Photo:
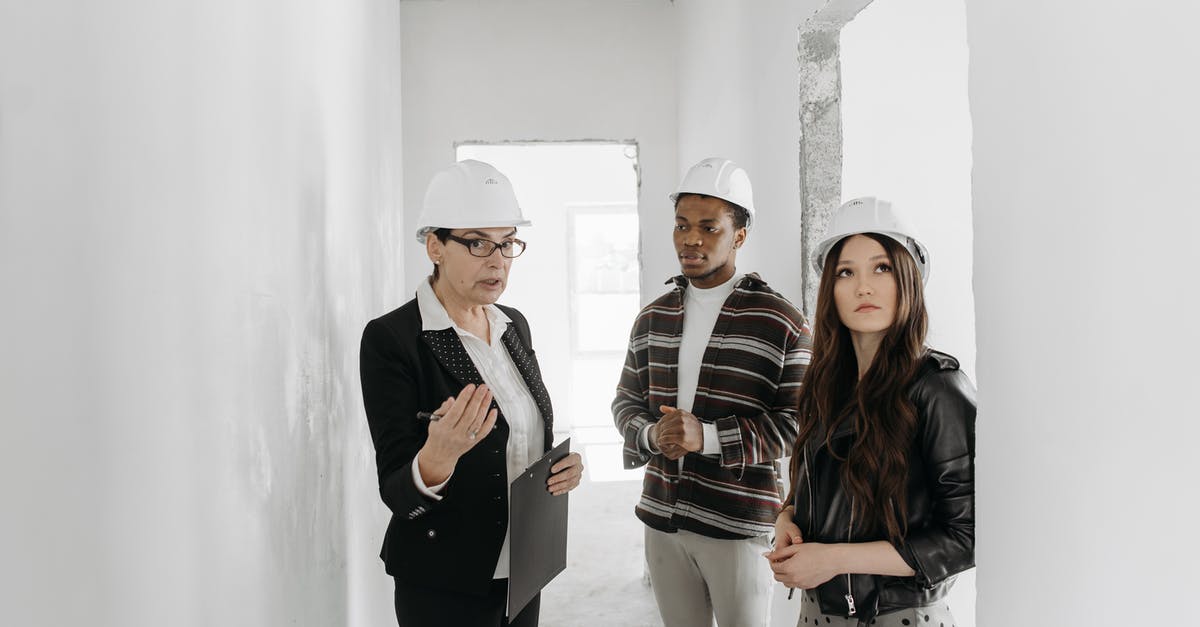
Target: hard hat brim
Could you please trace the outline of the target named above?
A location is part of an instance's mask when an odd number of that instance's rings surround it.
[[[473,221],[469,223],[459,223],[457,222],[434,225],[427,225],[419,227],[415,232],[417,241],[421,243],[425,243],[426,234],[433,231],[441,228],[454,229],[475,229],[505,227],[518,227],[531,226],[533,221],[527,220],[509,220],[485,221]]]
[[[885,236],[898,243],[913,259],[922,277],[922,284],[927,284],[930,272],[930,260],[928,250],[920,241],[905,234],[878,230],[864,230],[854,232],[837,234],[822,241],[812,255],[811,262],[819,277],[823,271],[823,267],[829,252],[837,243],[849,237],[871,233]]]

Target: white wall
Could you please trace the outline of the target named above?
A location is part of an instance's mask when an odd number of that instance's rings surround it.
[[[1200,168],[1200,98],[1195,78],[1200,49],[1193,32],[1200,6],[1175,2],[1150,15],[1142,4],[1020,0],[1006,3],[968,2],[971,113],[974,129],[973,191],[979,399],[978,456],[978,612],[980,625],[1067,625],[1192,624],[1200,549],[1196,528],[1199,426],[1195,399],[1198,345],[1195,241],[1200,228],[1194,181]]]
[[[455,141],[556,140],[600,139],[637,141],[641,168],[640,212],[642,229],[643,295],[649,299],[663,291],[662,282],[679,270],[668,238],[672,217],[668,198],[676,178],[676,51],[672,6],[667,0],[616,2],[601,0],[514,0],[506,2],[402,2],[404,95],[403,106],[406,239],[415,228],[425,187],[435,171],[453,162]],[[422,248],[409,247],[405,259],[405,297],[410,298],[418,281],[429,274],[431,266]],[[536,309],[524,308],[536,329]]]
[[[778,246],[798,227],[767,210],[796,197],[793,97],[782,76],[794,57],[794,23],[815,7],[776,2],[525,2],[500,10],[490,3],[407,3],[398,10],[391,2],[182,3],[123,0],[101,8],[70,2],[0,3],[0,425],[0,521],[0,623],[19,625],[274,625],[385,624],[392,619],[376,548],[383,523],[353,370],[361,323],[406,299],[428,265],[407,243],[424,184],[460,139],[636,139],[643,150],[644,287],[652,296],[676,269],[666,236],[671,214],[665,197],[687,164],[711,153],[727,154],[751,170],[763,216],[740,264],[798,299],[800,262]],[[1199,551],[1194,531],[1197,423],[1190,391],[1196,378],[1192,236],[1199,228],[1191,182],[1200,166],[1200,102],[1192,78],[1200,53],[1190,30],[1200,10],[1181,3],[1154,21],[1129,3],[968,3],[979,421],[979,624],[1111,625],[1185,620]],[[402,34],[405,53],[442,55],[449,68],[430,73],[396,60]],[[401,220],[397,114],[403,103],[407,163]],[[709,87],[731,67],[744,101]],[[555,44],[573,53],[544,57]]]
[[[816,0],[757,0],[753,2],[729,2],[725,0],[680,0],[675,3],[678,12],[679,62],[679,166],[670,185],[676,184],[688,167],[707,156],[724,156],[745,167],[753,183],[757,218],[745,247],[738,252],[738,271],[754,271],[799,306],[802,301],[801,217],[799,179],[799,144],[798,27],[821,3]]]
[[[967,96],[968,49],[965,12],[962,0],[911,0],[903,3],[873,2],[841,29],[841,107],[844,143],[842,200],[868,195],[889,199],[912,221],[930,252],[931,272],[925,291],[930,318],[929,345],[955,356],[968,376],[975,378],[975,320],[972,288],[971,157],[971,129]],[[960,627],[975,626],[975,570],[959,575],[948,599]]]
[[[376,502],[371,454],[358,394],[356,340],[366,318],[397,298],[399,215],[399,23],[395,3],[363,0],[195,3],[125,0],[109,2],[0,3],[0,327],[0,492],[4,498],[0,537],[0,623],[7,625],[337,625],[390,613],[390,591],[365,584],[361,572],[378,572],[377,539],[355,537],[367,498]]]
[[[963,0],[910,0],[906,2],[873,2],[841,30],[842,117],[844,145],[843,168],[843,201],[864,195],[889,199],[914,223],[930,253],[932,276],[925,288],[930,315],[929,345],[957,356],[964,370],[973,378],[975,354],[972,283],[971,170],[971,129],[967,96],[967,33]]]

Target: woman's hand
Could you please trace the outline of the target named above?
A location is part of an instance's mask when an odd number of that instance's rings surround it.
[[[427,440],[419,454],[419,469],[425,485],[435,485],[443,482],[451,475],[459,458],[472,448],[490,432],[497,419],[498,411],[494,408],[489,411],[493,395],[486,385],[467,384],[457,397],[449,397],[434,414],[440,417],[429,423]]]
[[[778,516],[775,526],[774,543],[774,551],[778,551],[783,548],[795,544],[799,544],[803,542],[801,531],[792,518],[793,509],[790,504],[782,510]]]
[[[579,486],[583,472],[582,457],[576,452],[572,452],[551,467],[551,475],[547,482],[548,490],[555,496],[563,494]]]
[[[774,579],[791,588],[812,589],[828,581],[840,573],[835,562],[833,549],[834,545],[815,543],[797,543],[764,554],[774,574]]]

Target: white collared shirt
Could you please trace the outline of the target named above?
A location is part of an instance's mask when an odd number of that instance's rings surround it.
[[[506,450],[506,469],[509,484],[543,454],[544,442],[543,421],[536,402],[501,339],[511,320],[498,308],[493,305],[484,306],[490,329],[490,341],[487,342],[455,324],[433,291],[428,280],[420,282],[416,295],[423,330],[454,329],[485,384],[490,388],[509,428],[509,434]],[[439,501],[446,482],[427,488],[419,475],[419,454],[413,464],[414,483],[421,492]],[[507,578],[509,573],[509,534],[506,534],[496,567],[494,578]]]

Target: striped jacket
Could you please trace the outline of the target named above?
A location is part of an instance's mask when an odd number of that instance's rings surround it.
[[[811,333],[803,314],[754,273],[741,279],[723,306],[704,354],[692,411],[702,422],[717,424],[720,455],[686,454],[682,465],[642,446],[639,434],[660,418],[659,405],[675,406],[677,391],[677,364],[683,324],[684,291],[689,284],[683,276],[673,277],[674,289],[643,308],[633,325],[626,360],[612,407],[615,422],[624,439],[623,456],[625,469],[646,466],[642,496],[634,512],[649,527],[668,532],[683,529],[714,538],[744,538],[771,533],[783,498],[777,459],[789,455],[797,435],[796,409],[801,381],[811,356]]]

